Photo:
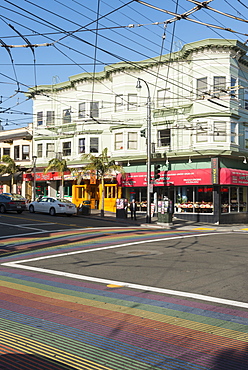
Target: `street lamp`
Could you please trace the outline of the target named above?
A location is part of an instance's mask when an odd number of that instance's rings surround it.
[[[141,90],[142,86],[141,87],[141,82],[142,80],[145,84],[147,88],[148,93],[147,98],[147,210],[146,221],[147,223],[151,223],[151,101],[150,90],[148,85],[146,81],[140,78],[139,77],[137,83],[136,88],[137,90]]]
[[[36,164],[37,156],[32,156],[33,162],[33,201],[35,201],[36,197]]]

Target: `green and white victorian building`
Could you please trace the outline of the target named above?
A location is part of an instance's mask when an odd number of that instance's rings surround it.
[[[147,105],[150,97],[151,121],[151,137],[152,179],[154,164],[160,164],[160,178],[152,180],[151,197],[154,204],[166,195],[172,200],[175,216],[191,220],[215,223],[248,221],[247,195],[248,179],[248,61],[247,55],[248,47],[236,40],[208,39],[184,45],[180,51],[146,60],[109,65],[102,71],[94,74],[84,73],[72,76],[66,82],[40,86],[27,92],[33,99],[34,121],[33,125],[34,153],[37,157],[37,168],[43,169],[55,155],[64,157],[72,168],[83,168],[84,164],[81,159],[82,153],[100,153],[106,146],[110,156],[123,166],[126,173],[125,178],[117,177],[118,185],[122,187],[122,195],[130,200],[133,196],[141,204],[146,202],[147,187],[146,176]],[[49,176],[49,183],[38,171],[37,181],[52,194],[58,186],[56,178]],[[73,180],[73,172],[67,179],[65,191],[69,197]],[[142,90],[136,91],[137,79],[141,79]]]

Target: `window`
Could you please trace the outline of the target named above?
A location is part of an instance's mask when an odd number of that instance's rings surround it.
[[[71,109],[67,109],[63,110],[63,121],[64,125],[66,123],[70,123],[71,121]]]
[[[99,150],[98,145],[98,138],[96,137],[91,137],[90,140],[90,153],[98,153]]]
[[[236,97],[236,88],[237,90],[236,84],[236,80],[237,82],[236,78],[232,77],[231,78],[231,83],[230,90],[230,94],[232,98]]]
[[[29,159],[30,146],[28,145],[22,145],[22,159],[25,160]]]
[[[165,99],[171,98],[170,97],[170,90],[168,89],[161,89],[163,90],[158,90],[157,93],[157,107],[164,107],[165,105]]]
[[[199,123],[198,125],[197,123],[196,134],[196,142],[207,142],[208,140],[208,124],[206,123]]]
[[[244,108],[248,110],[248,90],[244,90]]]
[[[47,125],[52,124],[54,123],[55,117],[55,112],[53,111],[47,111],[46,114],[46,123]]]
[[[124,110],[123,109],[123,96],[122,94],[120,95],[116,95],[115,98],[115,110],[116,112]]]
[[[43,125],[43,112],[41,111],[42,112],[37,112],[37,126],[42,125]]]
[[[237,144],[237,123],[232,122],[231,125],[231,143],[233,144]]]
[[[90,102],[90,117],[99,117],[99,102],[97,101],[92,101],[94,102]]]
[[[137,150],[137,132],[128,132],[128,138],[127,149]]]
[[[81,153],[85,153],[85,138],[80,138],[79,141],[78,153],[80,154]]]
[[[213,91],[216,92],[223,92],[223,89],[225,93],[226,89],[226,77],[224,76],[214,76],[214,82]]]
[[[137,110],[137,94],[128,94],[128,110],[131,111]]]
[[[10,156],[10,148],[3,148],[3,155],[7,155]]]
[[[20,147],[18,146],[14,146],[14,160],[20,160]]]
[[[169,146],[170,144],[170,129],[165,129],[163,130],[159,130],[158,133],[158,147]]]
[[[219,121],[221,122],[214,122],[214,141],[226,141],[226,122],[225,122]]]
[[[43,150],[43,145],[42,144],[38,144],[37,147],[37,157],[40,158],[42,157],[43,153],[42,154]]]
[[[78,118],[85,118],[86,116],[86,104],[87,103],[83,102],[79,104]]]
[[[115,150],[119,150],[123,149],[123,133],[116,133],[115,136]]]
[[[63,156],[70,156],[71,154],[71,142],[64,142],[63,145]]]
[[[247,150],[248,148],[248,128],[247,125],[244,129],[244,139],[245,143],[244,141],[244,146]]]
[[[208,90],[207,87],[208,89],[207,81],[207,77],[202,78],[198,79],[197,80],[197,96],[198,98],[204,96],[204,95],[207,91]]]
[[[55,154],[55,144],[53,143],[47,143],[46,146],[46,157],[49,158],[53,158]]]

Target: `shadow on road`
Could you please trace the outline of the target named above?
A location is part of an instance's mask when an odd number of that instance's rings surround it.
[[[55,360],[50,359],[45,357],[31,354],[6,354],[0,356],[0,370],[25,370],[29,369],[32,370],[39,370],[43,369],[52,370],[75,370],[75,367],[66,365]]]

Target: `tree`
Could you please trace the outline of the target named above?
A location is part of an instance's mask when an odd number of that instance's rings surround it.
[[[63,198],[64,196],[64,172],[66,171],[70,171],[70,170],[67,166],[67,161],[64,159],[60,159],[55,157],[48,162],[48,166],[44,169],[44,173],[46,173],[52,170],[58,171],[60,173],[61,177],[61,190],[60,197]]]
[[[104,180],[105,176],[115,177],[117,175],[116,174],[112,172],[118,172],[123,173],[124,171],[122,167],[122,166],[116,164],[114,160],[109,157],[108,156],[108,150],[106,147],[99,156],[96,156],[90,153],[91,154],[85,154],[82,156],[82,160],[85,160],[90,162],[85,166],[84,171],[92,172],[96,173],[99,178],[100,178],[102,191],[101,198],[101,216],[104,217],[104,209],[105,187],[105,182]]]
[[[14,174],[18,171],[20,171],[20,168],[15,162],[9,155],[3,155],[1,159],[2,162],[6,164],[5,165],[3,164],[0,165],[0,174],[10,174],[11,176],[10,192],[12,192],[13,185],[14,181]]]

